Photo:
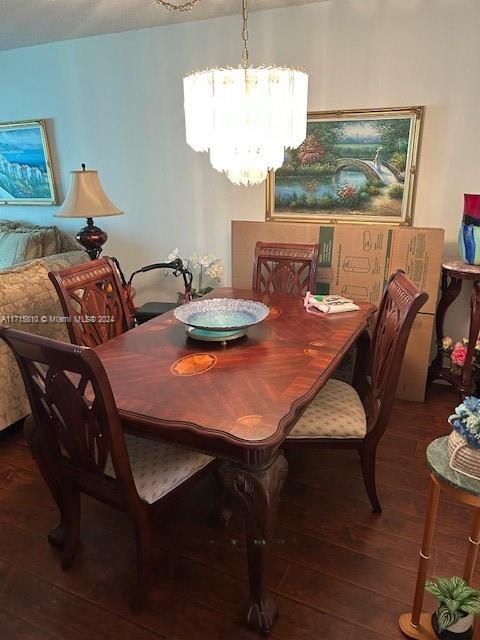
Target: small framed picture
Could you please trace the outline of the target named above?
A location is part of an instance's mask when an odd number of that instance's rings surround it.
[[[44,120],[0,123],[0,205],[9,205],[13,204],[22,205],[52,205],[57,204],[57,198],[45,124]]]
[[[296,149],[285,152],[285,160],[282,167],[268,176],[266,199],[266,219],[274,221],[366,222],[411,225],[413,220],[413,208],[423,106],[416,107],[308,113],[306,140]]]

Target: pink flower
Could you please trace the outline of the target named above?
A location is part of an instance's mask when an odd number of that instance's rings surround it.
[[[466,358],[467,348],[466,346],[462,345],[462,343],[457,342],[453,350],[451,355],[451,359],[452,363],[460,367],[463,367]]]

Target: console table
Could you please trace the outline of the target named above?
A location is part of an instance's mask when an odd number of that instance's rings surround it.
[[[480,542],[480,480],[474,479],[452,470],[449,463],[448,448],[448,436],[434,440],[427,448],[427,462],[430,470],[431,488],[417,577],[416,587],[412,612],[403,614],[399,619],[399,627],[407,637],[419,640],[438,640],[431,623],[431,613],[422,612],[424,591],[429,561],[431,557],[433,536],[437,513],[440,491],[444,492],[449,498],[470,506],[474,507],[474,516],[471,534],[468,540],[468,547],[464,566],[463,577],[466,582],[471,582]]]
[[[442,264],[441,297],[437,308],[435,321],[437,344],[437,354],[429,369],[428,382],[438,379],[446,380],[458,390],[462,398],[474,392],[476,386],[472,376],[472,365],[475,353],[475,345],[480,329],[480,266],[471,265],[460,261],[450,261]],[[473,290],[471,301],[470,324],[466,359],[460,375],[456,376],[443,363],[444,354],[442,348],[442,339],[444,335],[444,320],[447,310],[459,295],[464,280],[473,281]]]

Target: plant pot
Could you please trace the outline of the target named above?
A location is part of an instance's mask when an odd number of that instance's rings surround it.
[[[464,209],[462,223],[460,227],[458,241],[459,254],[464,262],[474,265],[480,265],[480,195],[472,194],[464,194]]]
[[[450,467],[455,471],[476,479],[480,479],[480,449],[470,445],[464,437],[454,430],[451,433],[448,440],[448,453],[450,461]]]
[[[455,624],[441,632],[439,632],[438,627],[437,614],[435,611],[432,615],[432,626],[438,638],[442,640],[471,640],[473,636],[473,629],[474,617],[471,613],[459,619]]]

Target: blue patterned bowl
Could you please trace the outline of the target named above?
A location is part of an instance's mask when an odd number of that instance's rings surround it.
[[[241,299],[221,298],[210,298],[185,304],[174,309],[173,313],[177,319],[188,326],[213,331],[231,331],[245,328],[263,321],[268,316],[270,308],[259,302]]]

